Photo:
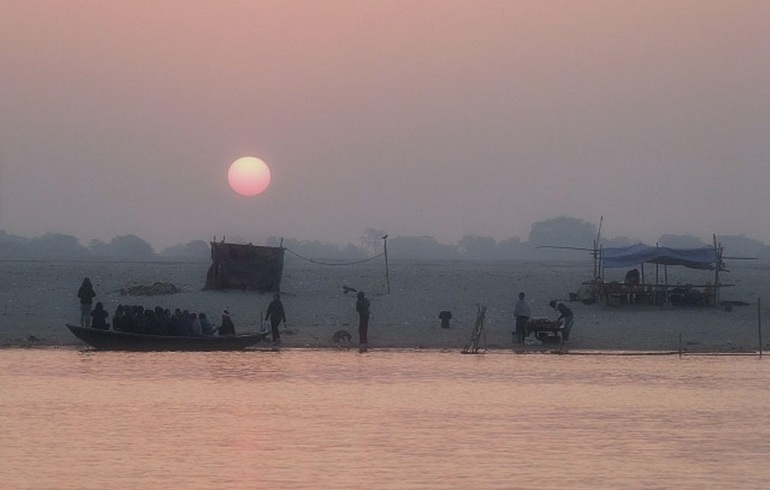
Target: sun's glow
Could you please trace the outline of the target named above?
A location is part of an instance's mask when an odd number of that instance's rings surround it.
[[[255,157],[243,157],[234,161],[231,165],[228,172],[228,181],[231,188],[237,193],[244,196],[256,196],[263,192],[269,186],[271,179],[271,173],[269,168],[263,160]]]

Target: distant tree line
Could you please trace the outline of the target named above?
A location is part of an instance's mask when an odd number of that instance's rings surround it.
[[[82,245],[76,237],[70,235],[58,233],[47,233],[39,237],[29,238],[9,234],[0,229],[0,259],[115,259],[144,261],[157,260],[161,258],[190,259],[201,259],[210,257],[210,245],[202,239],[166,248],[157,253],[150,244],[136,235],[117,236],[108,242],[93,239],[88,246]]]
[[[514,237],[499,241],[491,237],[468,234],[454,244],[441,243],[431,236],[410,236],[388,235],[385,231],[372,228],[367,229],[356,244],[339,245],[320,241],[311,241],[271,236],[266,242],[267,246],[282,246],[292,253],[308,258],[344,261],[359,260],[383,253],[386,235],[389,256],[394,259],[451,260],[483,260],[536,259],[584,260],[586,256],[580,249],[591,250],[599,232],[595,224],[575,218],[560,216],[555,218],[537,222],[532,225],[527,241]],[[50,232],[35,238],[27,238],[9,234],[0,229],[0,259],[112,259],[141,261],[160,260],[208,260],[210,256],[210,244],[202,239],[167,247],[157,253],[148,242],[135,235],[118,236],[107,242],[93,239],[88,246],[83,246],[75,236]],[[770,259],[770,246],[758,240],[741,235],[717,236],[717,241],[725,247],[726,255]],[[711,247],[714,243],[704,243],[698,236],[665,234],[657,241],[658,245],[679,248]],[[620,247],[634,244],[640,241],[622,236],[613,238],[601,237],[602,247]]]

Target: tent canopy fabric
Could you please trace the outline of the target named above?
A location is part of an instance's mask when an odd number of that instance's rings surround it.
[[[602,250],[603,267],[610,268],[632,267],[644,263],[651,263],[667,265],[677,265],[695,269],[713,269],[718,262],[719,258],[714,248],[690,248],[678,249],[666,247],[654,247],[639,243],[628,247],[606,248]]]
[[[284,249],[280,247],[272,247],[236,244],[220,242],[211,242],[211,249],[212,264],[208,271],[204,289],[208,290],[233,289],[245,289],[272,292],[279,292],[284,260]]]

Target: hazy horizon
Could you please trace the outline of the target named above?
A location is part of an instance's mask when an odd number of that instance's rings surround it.
[[[347,246],[359,247],[364,250],[370,247],[371,237],[363,233],[356,239],[342,243],[319,240],[312,237],[301,237],[269,235],[256,240],[239,237],[218,236],[206,237],[195,237],[189,240],[159,245],[140,235],[121,233],[111,237],[85,239],[63,231],[47,231],[35,236],[28,236],[11,233],[1,228],[0,232],[27,240],[36,240],[50,234],[60,234],[64,236],[74,236],[82,247],[91,248],[96,241],[96,246],[110,245],[118,239],[135,236],[151,247],[155,253],[161,253],[168,249],[190,245],[194,242],[201,241],[208,243],[212,240],[234,243],[275,246],[278,240],[296,244],[301,243],[308,246],[315,244],[322,247],[329,245],[335,246],[342,253]],[[730,251],[738,238],[739,247],[751,244],[761,243],[765,247],[770,247],[770,243],[765,242],[746,234],[723,235],[717,234],[707,237],[692,235],[681,235],[673,233],[663,233],[656,240],[648,241],[633,237],[601,235],[600,245],[604,247],[619,247],[641,243],[648,245],[672,246],[676,248],[686,248],[698,246],[710,247],[715,238],[720,245],[726,245]],[[482,243],[489,244],[484,240],[490,235],[466,235],[455,241],[441,241],[430,235],[409,235],[389,234],[391,246],[403,237],[411,243],[411,239],[427,237],[435,239],[438,245],[453,247],[460,246],[464,238],[473,237],[482,239]],[[572,247],[592,247],[593,241],[588,239],[584,240],[579,239],[566,244],[553,239],[545,244],[556,249],[561,245]],[[528,235],[523,237],[507,237],[500,240],[495,239],[496,245],[504,246],[507,239],[520,238],[520,245],[538,247],[543,244],[541,236],[534,244]],[[560,225],[556,227],[558,235],[578,224],[574,223],[570,225]],[[700,245],[695,245],[693,238],[700,239]],[[580,227],[582,236],[586,229]],[[139,246],[138,242],[132,242],[133,246]],[[418,246],[419,241],[412,244]],[[377,240],[379,248],[381,243]],[[584,224],[588,222],[579,221]],[[543,220],[548,222],[553,220]],[[749,241],[744,241],[742,237]],[[678,242],[673,244],[668,242]]]
[[[368,227],[401,236],[432,236],[443,243],[454,243],[466,234],[526,240],[533,223],[562,215],[597,224],[603,215],[603,233],[654,243],[663,233],[694,235],[709,243],[712,235],[744,235],[770,244],[770,227],[764,213],[770,206],[770,58],[767,54],[770,3],[760,1],[704,2],[698,0],[629,2],[599,1],[391,1],[129,2],[0,0],[0,52],[4,67],[0,75],[0,230],[27,237],[55,231],[76,236],[83,244],[133,233],[160,248],[214,236],[257,243],[273,235],[341,244],[355,243]],[[232,160],[245,155],[259,156],[271,167],[272,183],[263,194],[247,199],[228,187],[227,170]]]

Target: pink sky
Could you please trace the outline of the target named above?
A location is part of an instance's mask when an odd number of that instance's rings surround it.
[[[770,56],[766,47],[770,25],[769,1],[389,1],[374,2],[52,1],[0,0],[0,230],[32,237],[48,231],[73,234],[84,242],[133,233],[159,247],[217,235],[259,243],[270,235],[341,243],[354,242],[370,227],[396,235],[430,235],[450,243],[469,233],[504,239],[516,235],[526,240],[532,223],[564,214],[597,223],[603,214],[605,234],[654,241],[664,233],[693,234],[710,240],[711,234],[744,234],[770,243],[767,211],[770,205]],[[254,199],[237,196],[226,184],[229,163],[243,155],[259,156],[271,167],[272,185]]]

